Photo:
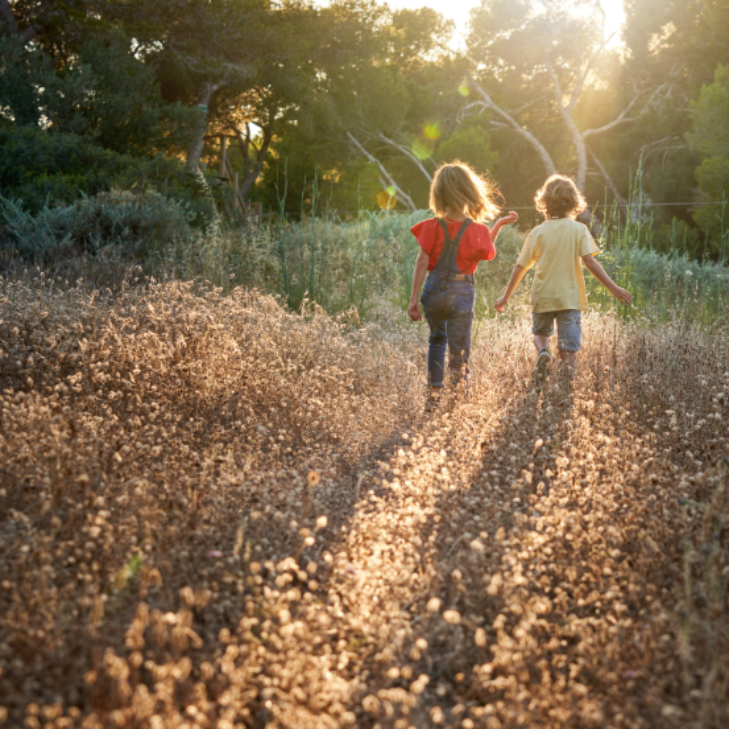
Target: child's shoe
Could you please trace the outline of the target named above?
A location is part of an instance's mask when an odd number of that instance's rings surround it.
[[[533,376],[535,386],[541,386],[544,382],[548,373],[550,362],[551,364],[551,355],[548,349],[544,349],[539,352],[534,369]]]

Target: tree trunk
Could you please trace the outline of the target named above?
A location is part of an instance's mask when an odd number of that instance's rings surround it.
[[[198,169],[203,146],[205,132],[207,127],[208,105],[213,94],[221,85],[205,81],[201,86],[198,95],[198,104],[203,114],[202,120],[188,151],[186,164],[189,171],[194,171]]]
[[[2,30],[5,29],[5,34],[10,36],[19,38],[25,46],[28,43],[42,30],[44,26],[38,23],[33,23],[21,31],[18,26],[13,14],[12,8],[8,0],[0,0],[0,34],[2,34]]]
[[[519,134],[527,141],[537,154],[542,162],[547,176],[550,176],[556,172],[556,168],[550,154],[542,144],[527,130],[523,127],[509,114],[495,103],[488,94],[475,79],[471,78],[469,82],[476,90],[482,98],[485,106],[493,111],[511,128]]]
[[[259,176],[272,140],[272,131],[269,125],[263,129],[263,138],[260,149],[255,150],[257,153],[255,162],[251,167],[250,162],[249,145],[252,145],[249,128],[247,126],[245,138],[237,127],[235,131],[241,151],[244,163],[244,176],[240,188],[239,194],[242,201],[247,202],[247,198],[251,188],[255,183]]]
[[[13,36],[19,34],[18,27],[8,0],[0,0],[0,22],[5,29],[7,35]]]

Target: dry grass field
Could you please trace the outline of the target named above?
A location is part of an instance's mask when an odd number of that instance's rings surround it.
[[[313,306],[298,315],[284,311],[273,298],[237,290],[229,296],[183,284],[140,282],[116,293],[58,289],[44,278],[0,282],[0,725],[41,729],[126,727],[194,729],[376,727],[383,729],[552,727],[726,729],[729,719],[729,325],[700,329],[678,321],[658,327],[594,314],[585,319],[585,347],[573,382],[554,373],[540,393],[529,386],[532,353],[527,324],[484,319],[476,328],[470,398],[424,413],[424,327],[361,325],[354,314],[333,319]]]

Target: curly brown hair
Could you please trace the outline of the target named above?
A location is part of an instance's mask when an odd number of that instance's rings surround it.
[[[538,211],[546,218],[562,218],[566,217],[573,218],[587,208],[587,202],[572,178],[558,174],[553,174],[536,193],[535,204]]]
[[[470,218],[478,222],[495,218],[500,210],[493,199],[500,194],[496,186],[493,182],[477,173],[467,164],[457,160],[451,163],[441,165],[434,175],[431,187],[429,204],[437,217],[445,217],[447,210],[461,210],[466,212]]]

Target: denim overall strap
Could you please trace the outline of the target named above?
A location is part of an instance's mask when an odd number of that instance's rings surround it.
[[[464,220],[455,238],[451,240],[448,229],[447,223],[442,219],[437,219],[443,229],[445,234],[444,247],[438,260],[431,274],[440,277],[449,275],[462,275],[457,265],[457,253],[461,238],[468,227],[473,222],[468,217]]]

